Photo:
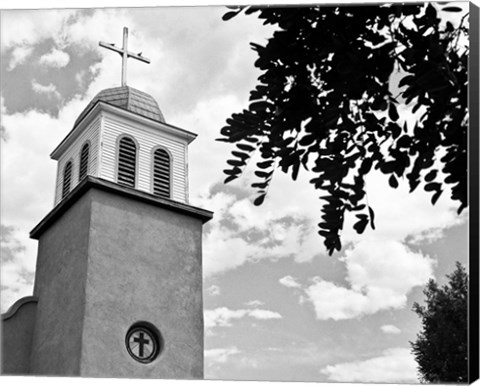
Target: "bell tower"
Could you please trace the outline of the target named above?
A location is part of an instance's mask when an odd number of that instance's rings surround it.
[[[129,57],[149,63],[147,58],[127,51],[128,32],[125,28],[122,50],[106,43],[99,44],[122,55],[122,86],[100,91],[79,115],[70,132],[50,155],[58,164],[54,208],[31,232],[31,237],[39,241],[34,296],[37,301],[28,370],[33,374],[105,377],[203,379],[202,232],[202,225],[212,218],[212,212],[188,205],[188,145],[197,137],[194,133],[168,124],[153,97],[126,85],[126,64]]]

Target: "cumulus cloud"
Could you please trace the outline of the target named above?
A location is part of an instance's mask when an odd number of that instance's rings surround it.
[[[254,307],[258,307],[264,305],[265,303],[261,301],[257,300],[253,300],[248,302],[244,304],[248,305],[246,306]]]
[[[315,254],[316,248],[312,249],[311,244],[315,244],[318,249],[318,241],[312,222],[292,211],[273,211],[270,207],[260,208],[254,208],[249,198],[240,198],[234,193],[218,192],[199,199],[199,206],[205,207],[214,211],[215,215],[214,221],[206,231],[204,238],[204,275],[209,276],[231,270],[250,262],[255,262],[266,259],[275,261],[284,258],[289,257],[299,261],[310,261]],[[240,187],[239,191],[246,191]]]
[[[301,285],[296,279],[289,275],[288,275],[279,279],[279,283],[285,286],[291,288],[300,288],[301,286]]]
[[[14,229],[13,236],[25,249],[15,254],[16,258],[12,264],[2,263],[2,285],[11,281],[10,288],[18,288],[18,291],[10,291],[2,288],[2,307],[8,307],[20,297],[31,295],[32,291],[32,283],[31,276],[35,269],[36,259],[38,246],[36,241],[29,238],[29,231],[53,208],[54,185],[56,173],[56,163],[49,158],[49,154],[65,135],[81,108],[85,106],[84,102],[77,100],[71,102],[68,107],[63,109],[57,119],[53,119],[49,114],[31,110],[26,113],[19,113],[9,114],[5,113],[2,96],[1,101],[2,123],[6,129],[7,141],[2,142],[2,196],[1,205],[2,223]]]
[[[1,123],[0,126],[0,139],[5,142],[8,140],[8,135],[5,128]]]
[[[51,83],[47,85],[43,85],[39,83],[34,79],[32,81],[32,87],[33,91],[39,94],[45,94],[45,95],[54,97],[58,99],[60,98],[60,94],[57,90],[56,86]]]
[[[33,47],[28,45],[21,45],[16,47],[12,50],[9,62],[8,61],[7,71],[11,71],[16,67],[24,63],[26,59],[30,56],[33,51]]]
[[[31,287],[33,283],[33,271],[24,264],[24,256],[27,251],[26,247],[20,241],[18,235],[18,229],[12,226],[7,226],[1,223],[0,238],[1,274],[1,283],[2,287],[1,296],[1,313],[5,312],[15,301],[25,296],[31,295]]]
[[[237,186],[243,195],[213,192],[209,189],[224,178],[222,171],[232,147],[214,140],[232,112],[240,111],[247,102],[249,88],[256,83],[257,73],[249,61],[254,56],[247,43],[264,35],[255,18],[246,18],[246,24],[222,23],[220,16],[223,12],[212,13],[204,8],[205,19],[200,18],[197,10],[188,13],[188,30],[181,30],[196,43],[182,35],[177,36],[172,26],[187,16],[184,9],[162,11],[162,23],[158,23],[158,15],[150,10],[125,11],[120,9],[108,9],[82,13],[74,10],[22,11],[8,11],[8,17],[3,18],[2,53],[11,49],[17,65],[31,54],[30,47],[49,38],[58,49],[43,56],[46,65],[67,65],[65,47],[75,44],[75,49],[98,49],[98,40],[120,41],[122,26],[131,25],[130,36],[133,47],[158,47],[147,55],[158,70],[146,71],[143,63],[129,65],[129,79],[134,79],[136,87],[152,94],[166,110],[168,121],[201,134],[190,147],[189,164],[192,200],[193,204],[215,211],[215,218],[205,228],[204,248],[205,276],[219,274],[262,259],[290,258],[297,262],[306,262],[326,253],[315,226],[320,216],[318,194],[308,182],[310,175],[302,170],[296,182],[277,170],[266,200],[260,208],[251,204],[254,193],[250,187],[252,171],[247,170]],[[57,145],[91,97],[100,90],[118,83],[119,72],[110,70],[119,67],[118,55],[104,51],[103,60],[95,69],[100,74],[90,86],[85,100],[76,99],[63,106],[57,121],[37,112],[12,116],[3,116],[7,129],[12,127],[10,144],[4,153],[13,172],[3,173],[4,198],[8,201],[7,216],[21,226],[26,245],[29,230],[51,207],[55,164],[48,159],[48,154]],[[421,191],[411,195],[402,185],[396,190],[390,189],[382,175],[368,180],[369,201],[376,211],[377,239],[379,244],[385,240],[403,240],[409,235],[421,234],[417,240],[440,237],[443,229],[459,222],[445,193],[434,208],[430,204],[428,195]],[[217,60],[206,47],[212,45],[224,47],[221,57],[228,59],[219,78],[212,78],[211,72],[198,70],[200,61],[208,69],[208,63]],[[44,84],[34,81],[31,86],[38,95],[61,98],[54,84]],[[346,226],[342,242],[358,242],[361,238],[351,231],[351,224]],[[204,28],[205,20],[221,28],[209,30],[209,39],[204,39],[197,26]],[[246,69],[240,77],[234,78],[230,69],[239,67],[240,62]],[[84,75],[79,71],[74,78],[82,85]],[[167,59],[186,66],[169,66]],[[20,208],[18,221],[12,208]],[[26,169],[33,164],[38,166],[35,172]],[[190,102],[186,106],[183,102],[186,94]],[[178,89],[178,79],[182,79],[182,89]],[[209,88],[208,96],[204,91],[203,84]],[[235,44],[230,40],[229,36],[235,36]],[[241,96],[239,86],[246,92]],[[190,90],[202,90],[198,94]],[[362,238],[368,236],[368,229]],[[191,48],[195,53],[194,61]]]
[[[70,61],[70,56],[66,52],[56,49],[51,49],[53,50],[39,58],[39,62],[41,65],[45,65],[50,67],[59,68],[65,67]]]
[[[324,280],[320,277],[313,278],[313,283],[305,289],[306,298],[313,305],[317,319],[322,320],[332,319],[337,320],[348,319],[375,313],[381,310],[392,309],[399,309],[405,307],[408,293],[416,286],[423,286],[433,274],[433,269],[435,261],[419,252],[414,252],[400,242],[396,241],[385,242],[380,245],[366,241],[362,241],[346,251],[345,256],[342,260],[346,264],[347,274],[346,279],[350,287],[344,287]]]
[[[380,356],[371,358],[363,361],[357,361],[330,365],[320,370],[321,373],[327,375],[329,380],[337,382],[360,382],[369,383],[373,382],[386,383],[418,383],[417,372],[417,365],[408,348],[393,348],[384,351]]]
[[[388,334],[400,334],[401,332],[401,330],[397,327],[393,325],[382,325],[380,328],[383,333]]]
[[[248,317],[259,320],[280,319],[283,317],[278,312],[262,309],[242,309],[232,310],[225,307],[221,307],[211,310],[207,310],[204,312],[205,324],[206,329],[209,330],[215,327],[228,327],[232,326],[232,321]]]
[[[233,346],[228,348],[221,348],[211,349],[205,350],[204,354],[209,366],[212,366],[217,363],[226,363],[229,358],[234,355],[241,353],[241,352],[237,347]]]
[[[212,285],[206,289],[206,291],[209,295],[214,296],[216,296],[220,294],[220,288],[216,285]]]

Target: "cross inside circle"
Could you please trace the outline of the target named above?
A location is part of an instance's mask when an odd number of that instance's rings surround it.
[[[156,344],[154,339],[151,335],[148,330],[140,328],[131,331],[128,341],[128,347],[131,354],[135,359],[143,361],[150,359],[155,353],[156,348]]]

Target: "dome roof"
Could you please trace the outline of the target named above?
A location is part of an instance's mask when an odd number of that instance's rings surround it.
[[[165,123],[164,117],[157,103],[153,97],[146,93],[127,86],[121,86],[102,90],[96,95],[79,116],[75,122],[74,126],[76,126],[89,112],[95,105],[99,101],[115,106],[151,119]]]

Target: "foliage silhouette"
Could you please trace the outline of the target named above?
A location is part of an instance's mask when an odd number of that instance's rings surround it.
[[[417,336],[417,340],[411,344],[413,353],[417,362],[422,381],[439,383],[452,382],[468,383],[468,276],[463,266],[457,262],[456,269],[451,275],[446,275],[449,280],[448,284],[440,288],[434,280],[429,281],[424,291],[426,298],[426,305],[422,306],[417,303],[412,307],[422,320],[422,330]]]
[[[250,43],[259,56],[254,65],[264,72],[258,78],[259,83],[250,94],[250,107],[230,117],[217,140],[236,144],[225,171],[227,183],[239,177],[254,154],[258,153],[263,160],[256,163],[255,175],[260,179],[251,186],[259,190],[254,205],[262,205],[275,170],[279,168],[295,181],[302,167],[316,174],[310,182],[321,192],[322,212],[319,232],[329,253],[342,249],[340,235],[347,211],[354,213],[357,219],[354,229],[361,234],[369,224],[374,229],[374,212],[366,198],[365,176],[374,168],[389,176],[389,186],[397,188],[400,180],[407,178],[411,193],[423,182],[424,189],[432,194],[431,200],[434,205],[448,184],[451,188],[451,198],[459,203],[459,214],[467,205],[467,79],[468,47],[462,47],[467,31],[465,16],[456,28],[449,22],[442,22],[439,14],[459,13],[461,9],[453,6],[387,4],[356,6],[322,6],[287,8],[232,7],[222,18],[228,20],[242,13],[255,14],[267,24],[275,25],[277,29],[266,45]]]

